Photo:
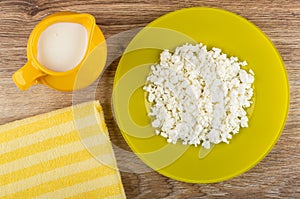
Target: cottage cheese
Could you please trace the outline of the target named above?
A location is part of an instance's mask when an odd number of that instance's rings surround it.
[[[254,74],[252,70],[247,71],[241,68],[247,65],[247,61],[239,62],[237,57],[228,57],[217,48],[207,50],[206,46],[200,43],[195,45],[187,44],[176,48],[174,54],[165,49],[160,56],[160,63],[151,66],[151,72],[147,78],[147,82],[143,89],[147,92],[147,98],[150,103],[150,107],[149,115],[152,119],[152,125],[155,129],[156,134],[166,138],[167,142],[175,144],[180,139],[183,144],[194,145],[196,146],[201,145],[208,150],[212,144],[218,144],[222,142],[228,143],[233,134],[238,133],[240,128],[248,127],[248,117],[245,109],[249,107],[252,103]]]

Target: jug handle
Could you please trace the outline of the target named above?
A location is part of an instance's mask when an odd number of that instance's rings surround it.
[[[22,90],[26,90],[31,86],[37,83],[37,79],[41,77],[47,75],[33,65],[32,62],[28,61],[25,65],[13,74],[12,78],[16,85]]]

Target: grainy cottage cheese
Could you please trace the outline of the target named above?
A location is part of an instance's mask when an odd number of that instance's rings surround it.
[[[156,130],[156,134],[165,137],[169,143],[175,143],[180,139],[183,144],[196,145],[201,145],[209,150],[211,143],[217,144],[223,142],[228,143],[234,133],[235,134],[239,132],[240,127],[248,127],[248,118],[245,109],[249,107],[252,103],[254,74],[250,68],[249,73],[240,67],[248,65],[246,62],[239,62],[237,57],[228,57],[217,48],[212,48],[212,50],[207,50],[206,46],[200,43],[195,45],[187,44],[176,48],[174,54],[165,49],[160,56],[160,63],[151,66],[151,72],[147,78],[147,82],[143,89],[148,93],[147,98],[151,105],[149,115],[152,119],[152,125]]]

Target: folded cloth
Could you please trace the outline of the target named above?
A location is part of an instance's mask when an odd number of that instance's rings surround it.
[[[126,198],[110,140],[108,134],[104,119],[102,108],[98,101],[93,101],[58,110],[0,126],[0,198],[99,198]]]

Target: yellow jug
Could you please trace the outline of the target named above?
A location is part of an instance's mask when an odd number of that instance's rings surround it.
[[[70,91],[83,88],[89,85],[97,79],[104,67],[106,62],[107,50],[104,36],[100,29],[96,24],[93,16],[89,14],[82,14],[71,12],[60,12],[51,15],[43,19],[32,31],[28,41],[27,50],[27,56],[28,60],[25,65],[13,74],[13,79],[16,85],[22,90],[26,90],[31,86],[38,83],[46,85],[54,89],[62,91]],[[88,33],[88,41],[86,53],[80,63],[73,69],[63,72],[52,71],[42,65],[37,59],[38,49],[38,42],[42,32],[49,26],[59,22],[68,22],[81,24],[85,27]],[[77,79],[78,74],[80,71],[80,80]],[[92,54],[94,56],[88,56]]]

